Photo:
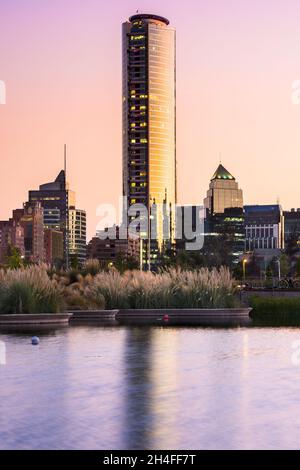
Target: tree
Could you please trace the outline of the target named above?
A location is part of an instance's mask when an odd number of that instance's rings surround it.
[[[76,254],[72,254],[71,256],[70,254],[70,267],[74,270],[78,270],[79,268],[79,263],[78,256]]]
[[[288,256],[284,254],[282,254],[279,259],[280,265],[281,276],[287,276],[290,270],[290,261]]]
[[[267,267],[266,272],[266,277],[269,279],[273,277],[273,272],[272,265],[273,267],[273,262],[270,262]]]
[[[300,276],[300,258],[297,258],[296,265],[296,276]]]
[[[22,258],[20,250],[18,248],[11,245],[9,245],[7,250],[6,261],[7,266],[11,269],[17,269],[21,267],[23,263],[22,262]]]
[[[134,257],[119,253],[116,258],[115,263],[114,261],[113,266],[121,273],[122,273],[127,270],[132,270],[137,269],[139,268],[139,264],[138,260]]]

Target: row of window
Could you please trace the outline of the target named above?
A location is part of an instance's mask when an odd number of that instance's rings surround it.
[[[274,235],[274,228],[272,227],[249,227],[251,228],[246,227],[246,237],[249,238],[264,238],[273,237]]]
[[[245,247],[246,251],[252,251],[255,249],[277,249],[278,247],[278,242],[277,238],[264,238],[262,239],[246,239],[245,242]]]

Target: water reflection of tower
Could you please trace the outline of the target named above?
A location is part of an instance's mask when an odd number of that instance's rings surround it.
[[[124,434],[123,440],[125,449],[146,449],[150,447],[152,423],[150,402],[152,385],[151,380],[151,373],[152,361],[151,352],[152,328],[131,328],[126,331],[124,358],[125,390],[124,396],[125,398],[125,407],[124,426],[122,426]]]
[[[124,448],[138,449],[165,448],[175,448],[180,431],[176,428],[178,404],[180,392],[177,377],[178,359],[176,351],[177,335],[175,329],[145,328],[130,328],[126,333],[124,357],[125,391],[125,413],[123,430],[124,434],[123,440]]]

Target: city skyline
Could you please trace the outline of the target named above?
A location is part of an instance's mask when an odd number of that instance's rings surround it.
[[[201,6],[196,1],[165,3],[140,1],[138,6],[141,13],[151,12],[168,17],[177,31],[177,127],[178,203],[198,203],[202,201],[212,172],[218,163],[220,152],[222,161],[236,176],[243,190],[246,204],[275,203],[278,196],[285,210],[297,206],[297,194],[289,188],[297,187],[300,147],[299,139],[300,107],[292,104],[292,84],[300,75],[297,18],[300,7],[295,1],[276,1],[271,10],[265,5],[251,5],[231,0],[231,9],[217,1]],[[97,221],[96,207],[103,202],[116,202],[122,191],[121,99],[121,23],[136,11],[137,6],[131,0],[125,5],[118,1],[103,6],[92,0],[85,5],[65,0],[40,7],[32,0],[25,7],[20,1],[12,0],[9,5],[0,5],[1,16],[5,19],[0,35],[0,78],[6,82],[7,103],[0,107],[0,143],[2,184],[0,191],[2,201],[0,219],[8,219],[12,207],[17,207],[25,200],[28,188],[35,187],[43,180],[47,181],[62,165],[63,144],[67,142],[69,150],[69,179],[78,195],[79,203],[88,212],[88,240],[94,235]]]

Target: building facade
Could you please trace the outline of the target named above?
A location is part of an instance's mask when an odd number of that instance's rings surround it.
[[[63,265],[64,253],[64,249],[63,232],[54,229],[46,228],[44,231],[44,240],[45,258],[45,262],[50,265],[58,268]]]
[[[276,204],[277,205],[247,205],[244,207],[245,213],[245,251],[264,250],[280,250],[284,249],[284,218],[281,206]]]
[[[77,209],[74,207],[70,207],[69,212],[69,252],[70,260],[76,259],[80,267],[83,265],[86,259],[86,212],[83,210]]]
[[[227,263],[232,266],[237,264],[241,259],[244,253],[245,237],[245,224],[243,208],[236,207],[238,208],[225,208],[223,212],[213,214],[207,213],[205,221],[205,239],[204,243],[206,243],[205,250],[206,248],[206,253],[209,253],[209,246],[213,252],[216,250],[216,242],[220,245],[221,251],[226,255]]]
[[[290,244],[292,248],[296,249],[296,248],[300,249],[300,208],[295,209],[291,209],[290,211],[283,211],[284,221],[284,240],[286,249]]]
[[[62,232],[63,234],[64,255],[63,259],[65,268],[70,265],[70,257],[76,255],[80,264],[85,260],[86,248],[86,212],[76,208],[75,192],[69,189],[69,186],[66,180],[66,175],[65,170],[61,170],[56,179],[52,182],[40,185],[38,190],[33,190],[29,191],[29,203],[39,202],[43,208],[44,214],[44,228]]]
[[[0,221],[0,263],[5,264],[7,260],[7,256],[9,252],[10,247],[14,247],[17,248],[20,254],[21,258],[25,258],[24,235],[24,229],[21,223],[15,220],[11,219],[7,221]]]
[[[204,200],[205,220],[205,236],[204,241],[206,253],[213,255],[216,250],[216,240],[224,244],[224,252],[228,253],[228,264],[234,265],[239,262],[244,252],[245,236],[244,216],[243,205],[243,193],[238,184],[234,176],[220,164],[211,179],[207,194]]]
[[[25,203],[23,209],[18,209],[14,210],[12,220],[23,227],[24,247],[24,256],[26,261],[37,263],[44,262],[45,258],[44,247],[44,233],[43,210],[41,203],[37,201],[31,203],[29,202]]]
[[[185,250],[191,247],[187,244],[193,244],[202,245],[204,234],[204,220],[203,207],[194,205],[177,205],[176,210],[176,217],[175,221],[176,231],[176,250],[181,251]],[[196,249],[201,249],[201,245],[200,247]]]
[[[70,205],[75,205],[75,196],[74,192],[69,190],[66,180],[65,170],[61,170],[56,179],[52,182],[43,184],[39,186],[39,190],[33,190],[29,191],[29,202],[40,202],[44,210],[44,225],[46,229],[52,229],[62,231],[64,239],[64,261],[65,267],[68,263],[68,209]]]
[[[108,264],[108,265],[113,264],[119,259],[128,259],[130,258],[134,260],[138,263],[140,262],[140,239],[136,236],[130,235],[125,238],[120,238],[120,231],[118,226],[113,227],[116,235],[112,238],[108,236],[110,228],[107,228],[98,233],[98,236],[92,238],[87,247],[87,259],[97,259],[101,262]]]
[[[223,213],[226,208],[243,208],[243,194],[241,189],[239,189],[238,184],[233,176],[220,164],[213,176],[210,183],[206,198],[204,200],[204,208],[208,210],[211,215]]]
[[[149,216],[147,221],[148,231],[153,219],[151,215],[151,208],[154,203],[157,207],[156,214],[157,239],[158,245],[162,246],[163,236],[163,216],[161,206],[165,201],[167,205],[176,203],[176,146],[175,123],[175,30],[169,26],[169,21],[163,17],[147,14],[138,14],[131,17],[123,25],[122,33],[123,37],[123,193],[129,207],[135,204],[142,204],[147,207]],[[141,232],[141,236],[147,238],[147,234]],[[174,227],[175,214],[173,214],[173,223]],[[127,221],[132,221],[130,216]]]

